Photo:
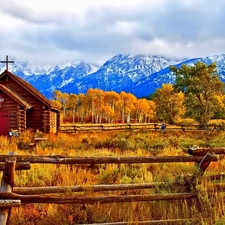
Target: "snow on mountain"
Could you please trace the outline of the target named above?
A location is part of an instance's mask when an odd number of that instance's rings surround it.
[[[26,76],[42,74],[46,72],[50,67],[48,65],[44,65],[39,63],[33,64],[28,63],[30,62],[24,61],[18,61],[14,59],[13,59],[9,61],[14,61],[14,63],[9,63],[8,65],[9,71],[15,74],[25,75]],[[0,65],[0,73],[1,73],[6,69],[6,65],[2,63]],[[6,59],[0,59],[4,61]]]
[[[148,77],[140,80],[131,87],[129,87],[132,93],[138,97],[143,97],[150,96],[148,95],[154,93],[157,88],[161,88],[162,84],[165,83],[174,83],[175,79],[175,77],[173,73],[169,70],[169,66],[157,72],[152,74]],[[176,67],[180,67],[184,64],[189,65],[193,65],[199,61],[204,62],[202,63],[210,64],[214,62],[217,64],[217,68],[218,74],[223,82],[225,82],[225,54],[221,55],[217,55],[209,57],[201,58],[195,58],[189,59],[182,61],[179,63],[172,64],[170,65],[175,65]]]
[[[80,93],[86,93],[89,88],[97,88],[106,91],[115,91],[119,93],[121,91],[129,92],[139,97],[143,97],[148,96],[154,92],[156,88],[161,88],[162,83],[173,83],[175,78],[168,68],[172,65],[180,66],[183,64],[192,65],[198,61],[201,61],[207,64],[214,62],[216,62],[219,76],[221,77],[221,80],[225,82],[225,54],[205,57],[206,58],[200,58],[173,60],[157,56],[131,55],[126,55],[118,54],[108,60],[100,67],[92,64],[81,61],[66,61],[52,67],[45,65],[35,64],[37,65],[31,65],[27,62],[23,62],[14,60],[15,64],[9,64],[9,71],[17,75],[27,81],[48,98],[54,98],[54,90],[58,90],[62,92],[79,94]],[[5,71],[5,64],[0,64],[0,72]]]
[[[142,79],[148,78],[152,74],[163,69],[164,68],[169,66],[174,61],[161,57],[156,56],[152,56],[136,55],[138,56],[130,55],[121,55],[121,54],[113,57],[107,61],[94,73],[89,76],[88,79],[83,81],[80,91],[86,92],[88,88],[98,88],[107,91],[113,90],[117,92],[124,91],[129,91],[128,87],[131,87],[135,83]]]

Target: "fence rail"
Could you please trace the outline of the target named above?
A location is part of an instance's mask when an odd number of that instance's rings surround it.
[[[54,156],[37,156],[15,155],[0,155],[0,161],[3,169],[2,184],[0,194],[0,221],[1,225],[5,225],[8,223],[11,207],[18,207],[22,204],[35,203],[74,204],[100,204],[119,202],[159,201],[171,201],[198,198],[198,193],[195,189],[196,179],[200,179],[211,162],[219,160],[216,154],[224,154],[224,148],[209,148],[200,149],[192,148],[187,152],[191,155],[185,156],[164,156],[128,157],[66,157],[58,155]],[[16,169],[28,169],[30,165],[34,163],[65,164],[107,164],[112,163],[119,164],[123,163],[127,164],[136,163],[166,163],[169,162],[194,162],[197,167],[196,172],[190,177],[189,181],[191,182],[188,187],[193,189],[186,188],[186,192],[176,193],[170,193],[164,194],[160,193],[156,194],[134,194],[112,195],[98,196],[91,196],[91,192],[112,190],[111,191],[153,188],[161,185],[160,183],[146,184],[130,184],[108,185],[98,185],[66,187],[46,187],[40,188],[14,187],[14,175]],[[88,190],[89,196],[68,195],[68,193],[80,191],[86,192],[84,191]],[[219,191],[224,191],[224,185],[217,184],[209,187],[209,190],[215,191],[217,187]],[[49,193],[65,193],[65,196],[49,195]],[[177,185],[185,185],[182,183],[177,183]],[[179,221],[183,219],[178,219]]]
[[[143,129],[148,130],[157,131],[161,130],[161,124],[155,123],[125,123],[121,124],[62,124],[60,127],[60,132],[70,133],[82,131],[111,131],[115,130],[128,131],[133,131]],[[224,131],[225,127],[224,125],[208,124],[210,125],[168,125],[166,126],[166,130],[181,130],[183,131],[200,130],[223,131]]]
[[[27,163],[38,164],[92,164],[107,164],[111,163],[120,164],[126,163],[124,164],[139,163],[158,163],[179,162],[199,162],[202,158],[202,156],[153,156],[129,157],[119,156],[121,157],[113,156],[107,156],[101,157],[97,156],[89,157],[65,157],[60,155],[40,156],[30,155],[32,156],[22,155],[16,155],[15,157],[18,163],[24,162],[27,167]],[[7,155],[0,155],[0,162],[6,162],[4,161],[11,158],[11,156]],[[211,161],[217,161],[217,157],[213,155]]]
[[[105,223],[101,223],[85,224],[86,225],[129,225],[131,224],[140,225],[144,224],[149,225],[155,224],[156,225],[165,224],[169,225],[168,224],[172,225],[173,224],[195,224],[199,223],[199,218],[188,218],[186,219],[176,219],[164,220],[140,221],[133,221],[121,222]],[[82,224],[77,224],[80,225]]]

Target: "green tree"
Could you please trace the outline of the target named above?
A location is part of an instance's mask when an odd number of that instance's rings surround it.
[[[189,115],[201,124],[206,125],[213,116],[217,108],[216,100],[215,96],[219,94],[224,92],[224,84],[219,78],[217,73],[216,64],[214,63],[207,65],[201,62],[198,62],[193,65],[187,66],[189,65],[182,65],[180,69],[174,66],[171,66],[170,69],[175,75],[176,79],[175,80],[174,88],[176,91],[180,91],[184,92],[187,112]]]

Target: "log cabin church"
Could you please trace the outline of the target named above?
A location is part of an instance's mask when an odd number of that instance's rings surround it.
[[[6,61],[1,61],[1,63],[6,63],[6,70],[0,74],[0,135],[8,135],[12,131],[23,132],[30,128],[34,132],[38,130],[47,133],[55,133],[58,131],[60,124],[60,113],[59,109],[55,108],[51,102],[43,95],[39,92],[31,85],[22,79],[12,73],[8,71],[8,63],[13,63],[13,61],[9,61],[6,55]]]

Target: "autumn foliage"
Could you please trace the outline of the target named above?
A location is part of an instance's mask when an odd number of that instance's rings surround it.
[[[114,123],[123,122],[121,123],[137,122],[142,123],[155,121],[156,118],[155,113],[155,104],[153,101],[145,99],[137,99],[134,95],[130,93],[122,92],[119,94],[113,91],[105,92],[101,90],[97,89],[89,89],[86,94],[72,94],[62,93],[58,91],[55,91],[55,100],[52,102],[60,106],[63,114],[64,122],[70,122],[74,123],[79,122],[106,123]]]
[[[175,76],[175,84],[164,84],[159,88],[148,98],[136,98],[133,94],[122,91],[119,93],[112,91],[105,91],[98,89],[89,89],[86,94],[62,93],[56,90],[54,100],[52,100],[53,104],[61,109],[63,116],[63,122],[76,123],[149,123],[162,121],[171,124],[184,123],[184,120],[191,119],[202,125],[207,125],[211,118],[216,118],[225,119],[225,114],[224,85],[217,75],[216,66],[214,63],[207,65],[201,62],[191,65],[182,65],[180,69],[173,66],[169,67]]]
[[[40,132],[35,133],[29,132],[23,133],[18,137],[13,137],[10,139],[6,137],[0,137],[0,149],[3,154],[7,154],[9,150],[13,150],[17,154],[34,155],[32,154],[45,155],[80,156],[174,156],[187,155],[187,148],[194,145],[201,146],[224,146],[224,133],[216,131],[193,131],[189,132],[175,131],[167,131],[163,133],[159,131],[142,130],[141,132],[123,132],[115,131],[81,132],[73,134],[44,134]],[[199,184],[198,189],[200,194],[201,206],[199,202],[191,201],[164,201],[98,204],[74,204],[68,205],[58,204],[28,204],[18,208],[12,208],[10,219],[10,225],[26,224],[35,225],[64,225],[98,223],[130,221],[140,221],[164,219],[189,218],[197,217],[206,224],[212,224],[211,222],[221,221],[225,206],[220,193],[216,193],[213,198],[205,194],[205,186],[208,181]],[[65,193],[56,194],[60,196],[99,196],[108,195],[149,194],[179,192],[185,192],[188,185],[188,180],[183,179],[194,173],[196,167],[194,163],[155,163],[151,164],[128,164],[75,165],[32,164],[30,170],[26,171],[16,171],[15,183],[15,187],[71,186],[78,185],[85,187],[86,185],[109,184],[121,184],[163,182],[164,184],[151,189],[121,191],[93,192],[90,188],[83,192],[73,193],[69,191]],[[225,168],[224,160],[220,159],[219,164],[214,163],[206,170],[206,175],[211,175],[217,173],[223,172]],[[26,148],[35,136],[48,137],[48,141],[37,144],[36,149]],[[184,189],[178,185],[178,183],[184,184]]]

